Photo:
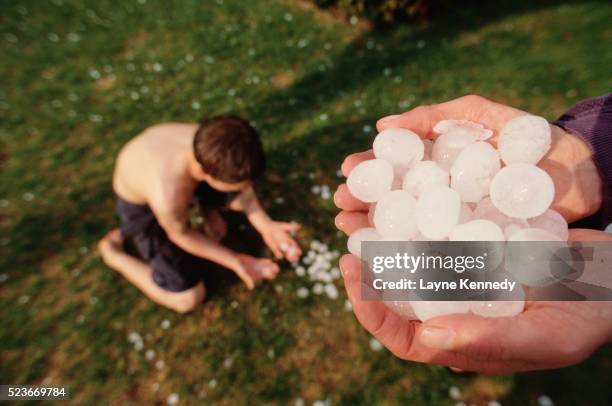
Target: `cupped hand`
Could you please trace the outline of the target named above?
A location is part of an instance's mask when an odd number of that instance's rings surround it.
[[[493,319],[468,314],[440,316],[423,323],[402,319],[381,302],[361,300],[361,289],[368,289],[360,282],[360,261],[354,255],[345,255],[340,262],[348,295],[359,322],[398,357],[408,360],[446,365],[452,367],[486,373],[507,373],[517,371],[555,368],[573,364],[585,358],[600,345],[612,338],[612,302],[529,302],[524,312],[514,317]],[[591,157],[591,151],[584,141],[552,125],[552,148],[538,165],[550,174],[555,184],[556,192],[553,208],[560,212],[570,222],[594,213],[601,204],[601,181]],[[500,131],[508,120],[529,113],[499,104],[478,96],[466,96],[441,104],[418,107],[406,113],[383,118],[376,124],[379,131],[389,128],[408,128],[425,138],[436,139],[432,127],[440,120],[461,119],[479,122],[495,132],[490,141],[494,146]],[[354,198],[343,183],[334,194],[335,204],[342,210],[336,218],[336,226],[348,235],[359,228],[368,227],[368,205]],[[349,155],[342,164],[342,172],[346,177],[359,162],[375,157],[370,150]],[[593,230],[571,230],[570,239],[587,241],[612,239],[611,235]]]
[[[300,229],[300,225],[296,223],[291,223],[274,221],[270,221],[270,223],[265,227],[261,233],[265,243],[270,249],[277,259],[286,259],[292,262],[296,261],[301,257],[302,252],[297,242],[291,237],[290,233],[295,232]]]
[[[236,273],[243,281],[249,289],[253,289],[254,284],[264,279],[272,280],[276,277],[279,271],[279,265],[267,258],[258,258],[245,254],[237,254],[240,265]]]
[[[438,364],[470,371],[492,374],[501,374],[520,371],[558,368],[574,364],[586,358],[602,344],[612,339],[612,302],[530,302],[523,313],[513,317],[489,318],[468,314],[447,315],[434,318],[425,322],[406,320],[398,316],[380,301],[361,300],[361,290],[369,288],[361,283],[360,260],[349,253],[341,258],[340,264],[347,292],[355,314],[362,326],[378,339],[383,345],[399,358],[418,362]],[[592,230],[571,230],[570,239],[590,241],[597,240],[612,240],[612,235]]]
[[[557,126],[551,125],[552,144],[550,150],[537,165],[547,171],[553,180],[555,187],[555,196],[552,207],[563,215],[569,223],[597,212],[602,202],[602,182],[592,158],[592,153],[588,145],[578,137],[563,130]],[[380,119],[377,123],[377,129],[381,131],[387,128],[407,128],[424,138],[435,139],[438,135],[432,131],[437,121],[453,119],[469,120],[480,123],[493,131],[494,135],[488,141],[495,145],[500,131],[510,119],[530,113],[494,102],[479,96],[469,95],[443,103],[418,107],[400,115],[393,115]],[[366,224],[361,216],[354,216],[345,212],[363,212],[367,210],[366,205],[353,198],[344,184],[338,188],[334,198],[338,207],[343,210],[337,220],[338,226],[345,222],[349,226]],[[347,156],[342,166],[342,173],[347,177],[352,168],[362,161],[373,158],[373,152],[369,150]]]

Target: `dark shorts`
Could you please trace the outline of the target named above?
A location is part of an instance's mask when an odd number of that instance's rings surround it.
[[[126,252],[149,263],[152,268],[152,276],[155,283],[163,289],[174,292],[180,292],[194,287],[202,278],[203,271],[210,266],[209,262],[185,251],[172,242],[158,222],[148,205],[133,204],[117,196],[117,212],[120,219],[120,227]],[[236,197],[238,193],[225,193],[217,191],[204,182],[197,187],[194,197],[195,204],[201,207],[221,208],[225,207]]]

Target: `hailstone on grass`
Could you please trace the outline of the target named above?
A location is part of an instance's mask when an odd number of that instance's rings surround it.
[[[553,201],[555,189],[554,184],[550,176],[543,170],[533,165],[522,163],[515,163],[502,168],[493,179],[490,186],[490,194],[492,203],[503,213],[511,217],[521,218],[525,219],[538,216],[544,213],[549,207]]]
[[[347,179],[347,186],[351,194],[356,198],[364,202],[376,202],[387,192],[391,190],[394,174],[392,165],[387,161],[380,159],[374,159],[365,161],[357,165],[350,173]]]
[[[502,128],[498,142],[498,149],[502,159],[506,164],[521,163],[534,164],[538,163],[551,147],[551,129],[549,123],[544,118],[531,115],[522,115],[511,120]]]
[[[424,145],[420,137],[410,130],[397,128],[390,128],[384,130],[377,135],[373,143],[373,150],[376,158],[385,160],[391,164],[397,170],[404,170],[408,168],[413,164],[420,161],[423,157],[424,153]]]

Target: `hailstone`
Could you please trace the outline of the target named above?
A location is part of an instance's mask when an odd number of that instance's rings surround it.
[[[525,304],[525,292],[521,285],[517,284],[513,290],[509,295],[508,300],[484,301],[474,301],[470,302],[470,309],[472,313],[485,317],[512,317],[522,312]]]
[[[417,198],[425,188],[434,185],[449,186],[449,174],[438,166],[434,161],[419,161],[408,171],[403,180],[403,189]]]
[[[415,220],[415,213],[416,201],[410,193],[402,190],[394,190],[386,194],[377,202],[376,209],[374,213],[374,222],[376,229],[385,239],[394,240],[408,240],[415,236],[418,232]]]
[[[458,222],[461,209],[461,201],[458,193],[450,188],[445,186],[433,186],[424,190],[422,194],[420,195],[416,205],[416,223],[420,232],[427,238],[437,240],[446,237]]]
[[[531,115],[522,115],[511,120],[502,128],[498,142],[498,149],[502,159],[506,164],[519,163],[535,164],[540,161],[550,148],[551,144],[551,129],[549,123],[542,117]]]
[[[515,163],[502,168],[493,179],[490,186],[490,196],[493,203],[501,212],[511,217],[522,218],[529,218],[538,216],[544,213],[552,203],[555,191],[554,184],[550,176],[543,170],[533,165],[522,163]]]
[[[362,162],[353,168],[347,179],[347,186],[351,194],[356,198],[364,202],[375,202],[381,198],[384,194],[391,190],[394,174],[393,168],[389,162],[381,159],[373,159]]]
[[[390,128],[384,130],[377,135],[373,143],[373,149],[375,157],[379,159],[383,159],[387,161],[396,169],[408,168],[415,163],[421,160],[424,154],[424,145],[420,137],[410,130],[397,128]]]
[[[452,132],[457,133],[463,133],[471,135],[477,140],[483,141],[491,137],[493,132],[491,130],[487,129],[481,124],[466,120],[441,120],[434,126],[433,131],[439,134],[443,134]]]
[[[467,133],[459,132],[458,133],[450,132],[451,133],[446,133],[439,136],[434,143],[432,154],[432,159],[443,169],[449,171],[454,161],[458,155],[464,148],[473,143],[476,142],[476,138],[472,135]]]
[[[489,186],[492,178],[500,169],[500,163],[497,151],[488,143],[479,141],[468,146],[459,153],[452,166],[450,171],[451,177],[451,187],[458,192],[464,202],[478,202],[489,193]]]
[[[476,219],[463,224],[460,224],[454,227],[449,236],[449,241],[506,241],[502,229],[495,223],[488,220]]]
[[[528,220],[529,226],[545,230],[555,235],[564,241],[567,241],[569,236],[568,223],[562,215],[556,211],[551,209],[548,209],[541,215]]]
[[[562,241],[562,239],[556,235],[546,230],[535,228],[526,228],[518,231],[512,234],[509,241]]]
[[[347,247],[350,253],[360,258],[361,258],[361,245],[362,241],[380,241],[384,238],[372,227],[368,227],[357,230],[350,234],[347,243]]]
[[[433,301],[411,300],[410,304],[415,315],[422,321],[426,321],[435,317],[452,314],[457,314],[468,313],[470,310],[470,301]]]

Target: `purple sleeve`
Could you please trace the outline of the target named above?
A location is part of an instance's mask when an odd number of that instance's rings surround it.
[[[603,96],[585,100],[578,103],[552,123],[579,136],[590,145],[594,155],[594,160],[600,172],[604,186],[604,199],[601,210],[597,214],[599,221],[599,228],[605,228],[612,220],[612,200],[610,194],[612,187],[612,92]]]

